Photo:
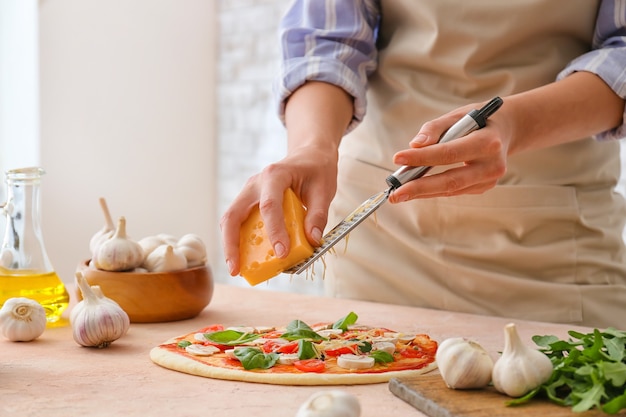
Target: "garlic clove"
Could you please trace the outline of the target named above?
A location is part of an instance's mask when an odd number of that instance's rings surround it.
[[[81,273],[77,272],[76,277],[77,284],[83,296],[83,300],[78,303],[71,311],[70,320],[74,340],[81,346],[103,348],[107,347],[113,342],[126,334],[130,326],[129,316],[115,301],[105,296],[99,287],[92,288]]]
[[[543,353],[524,344],[519,336],[517,329],[514,323],[509,323],[504,327],[505,342],[502,354],[493,367],[492,377],[494,388],[498,391],[512,397],[521,397],[545,382],[551,377],[553,370],[553,366],[551,360]]]
[[[440,372],[447,386],[453,389],[473,389],[486,387],[491,381],[494,362],[486,350],[477,342],[460,337],[445,339],[438,347],[436,355],[436,361]]]
[[[361,407],[358,398],[352,394],[342,390],[329,390],[325,391],[320,391],[313,394],[301,405],[296,414],[296,417],[359,417],[361,414]]]
[[[16,341],[26,342],[34,340],[43,334],[46,327],[47,322],[45,310],[41,304],[34,300],[22,297],[16,297],[6,300],[0,309],[0,326],[3,336],[11,341]]]
[[[126,231],[126,221],[124,217],[120,217],[118,221],[118,225],[114,235],[106,241],[100,244],[94,256],[94,263],[97,269],[116,272],[133,270],[135,268],[141,266],[145,257],[143,250],[139,244],[127,236]]]
[[[142,266],[150,272],[167,272],[185,269],[187,268],[187,259],[181,251],[168,244],[160,246],[151,252],[146,258]]]

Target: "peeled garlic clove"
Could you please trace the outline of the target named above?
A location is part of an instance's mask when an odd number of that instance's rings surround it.
[[[206,247],[200,236],[193,234],[186,234],[179,239],[175,247],[180,250],[185,256],[187,260],[188,267],[192,267],[204,265],[206,263],[207,257]]]
[[[76,272],[76,281],[84,298],[73,309],[70,315],[70,322],[74,340],[79,344],[86,347],[104,348],[127,333],[130,325],[129,315],[113,300],[105,296],[99,287],[92,288],[80,272]]]
[[[146,258],[143,265],[149,272],[166,272],[187,269],[187,260],[182,252],[170,245],[161,245],[161,246],[152,251]]]
[[[436,355],[436,361],[440,372],[447,386],[454,389],[468,389],[481,388],[487,386],[491,381],[493,365],[493,361],[486,350],[479,343],[460,337],[445,339],[438,347]]]
[[[492,376],[493,384],[496,390],[511,397],[521,397],[545,382],[551,377],[553,370],[553,366],[551,360],[543,353],[524,344],[520,338],[515,324],[509,323],[504,327],[505,345],[502,354],[495,364],[493,370]]]
[[[341,390],[330,390],[326,391],[320,391],[313,394],[301,405],[296,414],[296,417],[359,417],[361,413],[361,408],[358,398],[352,394]]]
[[[135,268],[141,266],[145,257],[143,250],[139,244],[128,237],[126,233],[126,221],[124,217],[120,217],[117,228],[114,235],[106,241],[100,244],[94,257],[94,263],[97,269],[116,272],[133,270]]]
[[[18,341],[27,342],[35,339],[42,335],[46,327],[47,322],[45,310],[41,304],[34,300],[17,296],[16,298],[11,298],[4,302],[0,311],[0,327],[4,336],[11,341]]]

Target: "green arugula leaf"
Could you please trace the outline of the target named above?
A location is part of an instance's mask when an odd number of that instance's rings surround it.
[[[241,332],[233,330],[224,330],[210,333],[205,333],[204,337],[208,340],[215,343],[230,346],[235,346],[243,344],[255,340],[260,336],[258,334],[248,333]]]
[[[624,394],[620,395],[605,403],[602,408],[603,411],[608,414],[617,414],[621,410],[626,408],[626,390]]]
[[[603,359],[601,351],[604,346],[602,335],[598,329],[595,329],[593,335],[589,335],[588,337],[582,336],[582,339],[587,341],[586,345],[582,352],[586,356],[595,361],[599,361]]]
[[[344,331],[344,332],[347,331],[348,327],[355,324],[356,323],[358,319],[358,315],[354,312],[350,312],[348,315],[342,318],[335,322],[332,326],[333,329],[340,329]]]
[[[602,362],[598,364],[598,367],[606,379],[612,383],[614,387],[626,387],[626,363],[618,362]]]
[[[235,348],[234,354],[240,361],[245,370],[256,369],[268,369],[275,365],[280,355],[276,353],[270,353],[266,354],[261,351],[261,349],[252,347],[245,347],[243,348]]]
[[[620,332],[613,329],[607,329],[604,333],[604,342],[606,346],[607,350],[608,359],[618,362],[624,361],[626,358],[626,352],[623,348],[626,344],[626,332]]]
[[[610,414],[615,414],[626,408],[626,332],[610,328],[603,331],[595,329],[590,334],[572,330],[568,332],[569,340],[560,340],[554,336],[534,336],[533,340],[552,361],[554,368],[551,378],[545,383],[530,393],[521,398],[510,401],[510,405],[522,404],[541,394],[545,394],[550,400],[558,404],[572,407],[573,412],[581,412],[596,408]]]
[[[594,384],[589,390],[583,391],[577,391],[572,394],[573,398],[578,399],[572,408],[572,412],[583,412],[589,410],[594,407],[600,407],[602,398],[605,396],[604,387],[600,384]]]

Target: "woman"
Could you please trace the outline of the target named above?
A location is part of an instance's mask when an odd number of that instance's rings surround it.
[[[624,99],[626,92],[626,1],[481,0],[464,3],[452,0],[337,0],[333,1],[295,0],[282,22],[284,62],[279,91],[280,112],[288,132],[288,155],[251,178],[222,219],[224,252],[231,275],[239,273],[238,238],[240,226],[254,204],[259,203],[277,255],[283,257],[289,244],[281,209],[283,191],[291,186],[309,209],[304,225],[311,243],[319,244],[325,226],[333,226],[369,196],[386,188],[385,178],[400,165],[435,167],[428,176],[401,186],[375,215],[352,233],[346,253],[326,257],[326,291],[331,295],[489,315],[596,326],[621,326],[626,313],[626,252],[622,238],[626,204],[614,189],[620,174],[619,143],[615,140],[624,136]],[[477,108],[496,95],[504,99],[503,107],[490,117],[486,127],[447,144],[435,144],[442,133],[471,109]]]

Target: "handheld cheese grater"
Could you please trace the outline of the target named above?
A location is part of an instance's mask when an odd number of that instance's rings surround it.
[[[379,208],[388,198],[391,192],[406,183],[424,176],[432,167],[426,166],[415,167],[411,166],[403,166],[385,179],[389,188],[370,197],[359,206],[324,236],[322,245],[316,248],[312,255],[308,259],[282,272],[292,274],[298,274],[304,271],[333,247],[349,233]],[[479,110],[472,110],[447,130],[442,136],[437,143],[444,143],[465,136],[475,130],[485,127],[487,118],[501,107],[503,100],[499,97],[495,97]]]

